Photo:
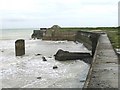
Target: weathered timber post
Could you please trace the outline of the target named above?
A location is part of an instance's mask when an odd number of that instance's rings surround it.
[[[25,54],[25,41],[22,39],[20,39],[16,41],[15,44],[15,50],[16,56],[21,56]]]

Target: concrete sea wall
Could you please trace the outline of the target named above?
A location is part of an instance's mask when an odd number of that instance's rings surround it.
[[[76,35],[76,41],[77,41],[84,44],[84,46],[88,47],[86,48],[92,51],[92,55],[93,57],[96,49],[97,44],[100,34],[98,33],[89,32],[83,31],[78,31]]]
[[[55,31],[51,29],[51,31],[48,31],[47,34],[42,37],[45,40],[70,40],[79,42],[84,44],[84,46],[88,48],[88,49],[92,51],[92,55],[93,59],[92,59],[90,68],[88,74],[88,75],[83,88],[118,88],[118,58],[112,46],[108,37],[107,38],[107,34],[98,33],[82,31],[70,32],[69,33],[65,32]]]
[[[58,30],[50,29],[45,31],[43,30],[34,30],[32,36],[30,37],[34,38],[46,40],[55,40],[53,41],[61,40],[76,41],[77,41],[84,44],[84,46],[88,49],[92,51],[92,55],[93,57],[96,47],[99,36],[99,34],[97,33],[88,32],[84,31],[64,31]]]
[[[98,41],[95,52],[92,63],[91,64],[87,77],[86,81],[84,85],[84,88],[114,88],[114,90],[118,90],[119,85],[117,84],[119,84],[118,81],[118,59],[117,55],[114,50],[112,46],[108,37],[107,38],[107,34],[101,34],[98,40]]]
[[[58,30],[50,29],[48,30],[47,30],[45,34],[44,34],[42,39],[45,40],[52,40],[57,41],[58,40],[62,40],[75,41],[76,32],[74,31],[64,31]]]
[[[92,61],[91,57],[93,57],[96,49],[98,39],[100,34],[91,32],[81,31],[63,31],[59,29],[49,29],[45,31],[43,30],[34,30],[33,34],[32,34],[33,36],[32,37],[35,35],[34,39],[35,38],[39,38],[37,39],[41,38],[43,40],[54,40],[52,41],[62,40],[75,41],[77,44],[77,42],[82,43],[83,43],[83,44],[87,49],[91,51],[91,56],[87,57],[89,58],[84,60],[84,61],[89,63],[93,62]],[[71,58],[70,58],[71,54],[73,58],[73,52],[71,52],[68,54],[70,55],[69,58],[70,59],[73,59]],[[75,52],[74,56],[74,60],[77,59],[76,54]],[[83,58],[81,53],[78,52],[81,59],[82,58]],[[87,55],[89,53],[86,53],[86,57]],[[68,55],[66,55],[66,59],[68,56]],[[62,57],[63,56],[59,57],[62,58]],[[65,54],[64,57],[65,59]],[[58,54],[57,56],[59,56]],[[77,55],[78,57],[78,54]]]

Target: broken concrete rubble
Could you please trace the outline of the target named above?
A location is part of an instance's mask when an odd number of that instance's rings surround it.
[[[93,58],[92,57],[90,53],[78,52],[74,52],[64,51],[61,49],[59,49],[55,55],[53,56],[55,56],[55,60],[63,61],[68,60],[80,60],[78,59],[82,60],[87,63],[91,63],[91,60],[93,60],[89,58]]]
[[[47,61],[47,60],[43,55],[42,59],[43,61]]]

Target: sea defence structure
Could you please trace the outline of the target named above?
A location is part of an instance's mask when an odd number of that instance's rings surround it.
[[[97,44],[100,34],[98,33],[89,32],[83,31],[78,31],[76,34],[76,39],[75,40],[79,42],[84,44],[84,46],[85,46],[90,50],[92,51],[92,55],[93,57],[96,49]]]
[[[61,27],[57,26],[59,25],[55,25],[50,28],[40,28],[40,30],[33,30],[33,33],[31,37],[32,38],[36,39],[37,37],[37,39],[48,40],[56,40],[54,41],[60,40],[64,40],[75,41],[76,31],[68,31],[60,30]]]
[[[59,29],[51,28],[53,29],[48,29],[45,31],[40,31],[43,33],[41,39],[46,40],[69,40],[82,43],[90,50],[91,50],[92,54],[92,58],[90,62],[90,67],[85,83],[83,88],[117,88],[115,89],[119,88],[118,81],[118,65],[119,67],[118,61],[118,57],[114,50],[106,33],[102,33],[82,31],[81,30],[77,31],[59,31]],[[78,55],[78,52],[76,58],[76,53],[63,51],[62,50],[58,52],[61,54],[56,53],[55,58],[57,59],[64,58],[68,59],[69,55],[74,59],[79,57],[80,55],[80,58],[82,54]],[[88,56],[88,52],[87,54],[84,53],[83,59],[86,54]],[[66,53],[62,56],[61,52]],[[66,32],[70,32],[68,33],[66,35]],[[66,54],[66,56],[64,55]],[[59,57],[56,57],[57,56]]]
[[[115,89],[119,88],[118,77],[119,74],[118,69],[118,58],[112,46],[108,37],[107,38],[107,34],[101,34],[98,40],[97,46],[95,52],[91,66],[89,71],[88,76],[85,83],[84,88],[117,88]]]
[[[47,28],[40,28],[40,30],[34,30],[33,33],[31,37],[35,39],[35,38],[40,39],[41,39],[47,30]]]

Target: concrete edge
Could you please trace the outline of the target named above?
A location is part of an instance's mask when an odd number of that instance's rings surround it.
[[[95,50],[94,57],[93,55],[93,60],[91,64],[90,68],[88,72],[86,80],[84,85],[83,88],[88,88],[89,83],[91,79],[91,75],[93,68],[92,67],[94,66],[95,58],[96,60],[97,50]],[[99,38],[97,44],[96,48],[98,47],[99,43]]]

